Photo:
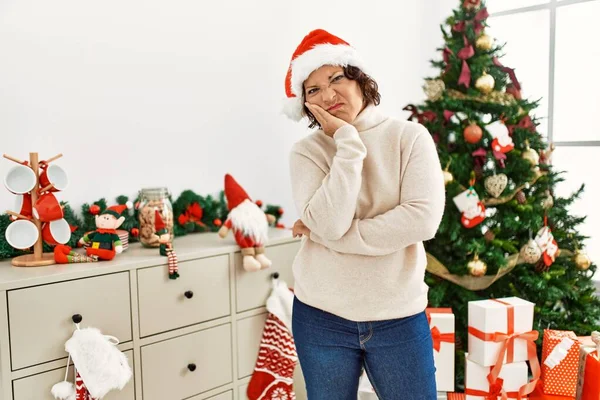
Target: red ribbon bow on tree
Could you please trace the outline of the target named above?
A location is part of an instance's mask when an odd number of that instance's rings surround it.
[[[479,148],[471,153],[474,158],[475,166],[481,168],[484,166],[486,159],[487,155],[487,151],[483,148]],[[498,162],[501,168],[505,168],[505,164],[504,160],[507,158],[505,154],[501,152],[496,151],[492,149],[492,153],[494,157]]]
[[[416,117],[419,123],[424,124],[422,123],[433,122],[437,119],[437,114],[432,111],[426,111],[422,113],[419,113],[417,107],[411,104],[409,104],[402,109],[405,111],[410,111],[411,113],[408,119],[412,120]]]

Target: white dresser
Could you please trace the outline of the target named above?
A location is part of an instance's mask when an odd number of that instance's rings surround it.
[[[64,378],[67,355],[63,346],[74,330],[73,319],[81,318],[81,327],[92,326],[120,340],[119,348],[128,356],[134,372],[134,378],[123,391],[109,394],[106,400],[180,400],[184,399],[239,400],[246,399],[245,392],[255,364],[266,315],[265,302],[270,292],[272,274],[277,271],[281,279],[293,287],[292,262],[300,246],[300,241],[292,238],[289,230],[272,229],[267,252],[274,265],[269,269],[254,273],[246,273],[241,266],[241,255],[232,238],[221,239],[215,234],[195,234],[176,239],[174,245],[179,261],[180,279],[169,280],[165,257],[159,256],[158,249],[147,249],[135,244],[110,262],[62,265],[34,268],[16,268],[6,261],[0,263],[0,400],[51,400],[50,387]],[[298,400],[306,398],[299,366],[295,385]]]

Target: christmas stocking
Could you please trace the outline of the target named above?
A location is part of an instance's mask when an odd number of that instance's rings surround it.
[[[75,383],[76,391],[76,395],[75,400],[97,400],[93,398],[92,398],[87,389],[83,380],[79,374],[80,373],[77,373]]]
[[[267,302],[267,308],[270,312],[267,318],[261,341],[257,362],[247,390],[247,396],[249,400],[295,400],[293,389],[293,378],[294,370],[298,360],[294,342],[291,332],[291,309],[293,294],[282,281],[275,279],[272,293]]]

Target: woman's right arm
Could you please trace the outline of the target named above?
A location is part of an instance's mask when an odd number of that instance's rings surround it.
[[[311,159],[309,154],[296,146],[292,150],[290,158],[290,168],[293,197],[301,219],[308,228],[320,236],[329,240],[338,240],[347,232],[353,221],[356,208],[357,199],[362,183],[362,177],[363,161],[366,156],[366,149],[355,127],[351,125],[344,125],[336,131],[333,136],[337,149],[330,169],[327,173]]]

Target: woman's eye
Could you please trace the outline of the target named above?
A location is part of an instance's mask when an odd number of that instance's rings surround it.
[[[315,88],[311,89],[307,92],[307,94],[311,95],[315,93],[316,93],[317,89]]]
[[[335,77],[332,82],[336,82],[340,80],[345,76],[343,75],[339,75]]]

